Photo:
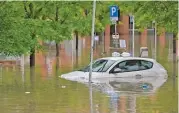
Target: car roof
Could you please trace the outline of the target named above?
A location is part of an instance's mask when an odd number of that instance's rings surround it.
[[[117,61],[122,60],[144,60],[151,61],[152,62],[156,60],[149,58],[133,57],[103,57],[105,58],[100,58],[100,59],[113,60]]]

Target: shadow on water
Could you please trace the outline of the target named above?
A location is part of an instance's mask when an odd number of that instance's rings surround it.
[[[90,107],[90,113],[94,113],[93,104],[93,97],[92,84],[91,83],[87,84],[89,85],[89,95]]]
[[[35,84],[35,68],[33,67],[31,68],[30,69],[30,78],[31,88],[33,91]]]
[[[177,69],[176,71],[177,65],[176,67],[177,63],[174,59],[173,64],[173,71],[172,75],[173,83],[173,89],[175,90],[177,88],[175,88],[177,84],[176,85],[177,76],[178,78],[177,73]],[[174,54],[174,56],[175,56],[175,55]]]
[[[58,81],[59,77],[60,70],[59,63],[59,57],[56,57],[56,62],[55,75],[55,88],[58,88],[59,86],[59,79]]]
[[[76,58],[75,66],[77,69],[79,64],[78,61],[78,50],[76,50],[76,54],[75,58]]]

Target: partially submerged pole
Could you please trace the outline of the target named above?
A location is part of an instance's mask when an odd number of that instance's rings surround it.
[[[95,16],[96,4],[96,0],[94,0],[93,3],[93,9],[92,24],[91,39],[91,47],[90,60],[90,64],[89,79],[89,91],[90,95],[89,93],[90,97],[90,109],[91,113],[93,113],[93,106],[92,93],[91,78],[92,74],[92,70],[93,56],[94,42],[94,35],[95,21]]]
[[[92,25],[91,38],[91,46],[90,59],[90,65],[89,78],[89,82],[91,83],[92,70],[93,56],[94,40],[94,31],[95,25],[94,27],[95,23],[95,16],[96,4],[96,0],[94,0],[93,3],[93,12],[92,21]]]

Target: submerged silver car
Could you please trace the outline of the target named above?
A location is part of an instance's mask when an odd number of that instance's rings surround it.
[[[164,67],[155,60],[154,59],[137,57],[107,57],[103,58],[100,58],[95,61],[94,62],[92,66],[92,79],[101,78],[129,78],[133,77],[137,78],[152,77],[162,77],[167,78],[167,72]],[[83,69],[64,74],[59,77],[64,78],[69,80],[76,81],[87,82],[89,77],[89,66],[88,66]]]

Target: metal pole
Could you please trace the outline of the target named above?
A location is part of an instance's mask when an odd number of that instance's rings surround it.
[[[118,48],[118,42],[117,41],[119,40],[115,39],[116,43],[115,44],[116,48]],[[116,31],[117,27],[116,24],[116,20],[115,23],[115,38],[116,36]]]
[[[115,37],[116,35],[116,21],[115,23]]]
[[[134,37],[134,33],[135,27],[134,29],[135,24],[134,19],[134,15],[132,19],[133,21],[132,34],[132,50],[133,56],[132,54],[133,58],[135,56],[134,51],[135,51],[134,46],[134,40],[135,42]]]
[[[90,113],[93,113],[94,112],[93,107],[93,98],[92,85],[93,84],[89,83],[89,94],[90,98],[89,96],[90,100]]]
[[[154,53],[155,57],[154,57],[156,61],[157,57],[157,38],[156,25],[156,21],[155,23],[155,29],[154,27],[155,31],[155,37],[154,35],[155,43],[154,47],[155,49],[155,55]]]
[[[91,83],[92,69],[93,57],[93,53],[94,43],[93,45],[94,41],[94,31],[95,25],[94,27],[95,21],[95,16],[96,4],[96,0],[94,0],[93,3],[93,11],[92,22],[92,26],[91,39],[91,48],[90,61],[90,65],[89,78],[89,83]]]

